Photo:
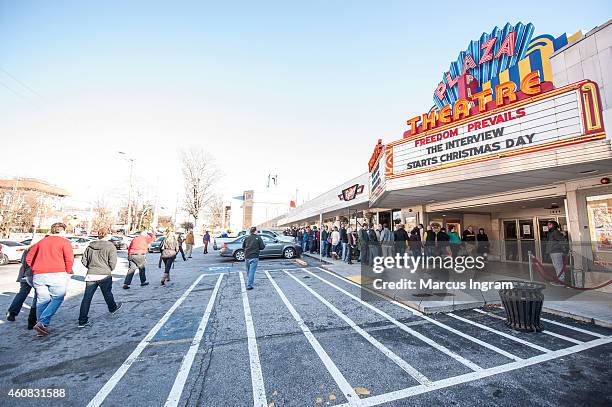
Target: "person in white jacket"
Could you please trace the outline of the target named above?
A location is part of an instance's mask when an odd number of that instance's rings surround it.
[[[338,259],[338,255],[340,244],[340,234],[337,226],[334,226],[334,228],[331,234],[331,238],[332,242],[331,241],[332,247],[332,256],[334,259]]]

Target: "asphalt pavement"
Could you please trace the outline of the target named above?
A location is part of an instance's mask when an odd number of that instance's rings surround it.
[[[189,261],[177,260],[168,285],[160,286],[161,271],[157,266],[158,254],[148,255],[147,274],[150,285],[142,288],[136,275],[130,290],[120,288],[127,268],[124,252],[114,275],[113,295],[125,305],[116,315],[109,315],[100,292],[95,294],[90,313],[91,327],[77,329],[78,311],[84,285],[82,268],[77,265],[66,300],[51,323],[52,335],[42,339],[26,329],[27,309],[23,310],[16,322],[0,323],[0,405],[5,406],[297,406],[352,405],[369,406],[448,405],[471,406],[505,405],[570,406],[612,405],[612,377],[610,365],[612,330],[545,314],[545,333],[516,333],[503,326],[503,310],[488,308],[425,316],[398,303],[369,294],[355,284],[319,267],[313,260],[305,259],[307,264],[281,259],[261,260],[252,292],[244,290],[244,264],[222,258],[215,252],[205,255],[198,249]],[[15,282],[17,265],[0,267],[0,305],[6,309],[19,285]],[[40,389],[64,389],[64,398],[41,398]]]

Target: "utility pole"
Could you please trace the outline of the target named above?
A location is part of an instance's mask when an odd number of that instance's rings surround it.
[[[131,230],[132,200],[131,201],[132,196],[133,180],[133,169],[134,159],[127,156],[126,152],[120,151],[118,153],[125,156],[125,158],[130,162],[129,179],[128,201],[127,214],[127,221],[126,234],[129,234]]]

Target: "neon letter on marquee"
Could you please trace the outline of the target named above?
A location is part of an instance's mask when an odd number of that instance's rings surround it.
[[[473,100],[478,102],[478,108],[479,112],[484,112],[486,109],[486,105],[491,99],[492,94],[492,90],[490,89],[486,89],[478,93],[472,95],[472,100]]]
[[[537,70],[530,73],[523,78],[520,85],[520,89],[524,94],[529,95],[535,95],[541,93],[541,87],[540,85],[541,81],[540,76],[540,72]]]
[[[410,127],[411,125],[411,134],[416,134],[417,132],[417,123],[420,121],[421,117],[422,116],[416,116],[409,120],[407,120],[407,123]]]
[[[469,117],[470,109],[469,101],[465,99],[459,99],[455,104],[454,109],[453,120],[457,120],[461,118],[464,118]]]
[[[463,76],[467,71],[469,69],[477,68],[475,67],[477,66],[473,58],[470,54],[466,54],[465,58],[464,59],[462,74]]]
[[[449,105],[445,105],[445,106],[441,108],[438,114],[438,119],[440,123],[449,123],[452,121],[452,117],[451,106]]]
[[[516,83],[509,81],[496,86],[496,104],[499,108],[499,106],[505,105],[504,98],[508,98],[509,103],[513,102],[517,100],[516,91]]]
[[[497,38],[498,37],[493,37],[483,43],[482,43],[480,48],[484,50],[484,51],[481,58],[479,62],[479,65],[489,61],[493,59],[492,50]]]
[[[500,46],[500,47],[497,53],[496,52],[495,58],[498,58],[503,54],[510,56],[514,55],[515,47],[515,33],[516,32],[512,31],[506,37]]]
[[[422,131],[425,131],[436,126],[436,112],[437,111],[433,110],[428,114],[423,114],[421,126]]]

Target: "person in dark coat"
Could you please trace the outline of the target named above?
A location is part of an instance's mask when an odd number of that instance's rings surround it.
[[[420,228],[418,227],[414,227],[411,231],[410,233],[409,242],[411,252],[413,257],[417,257],[421,256],[421,252],[422,246]]]
[[[428,250],[428,255],[433,256],[444,256],[448,255],[448,243],[450,239],[448,235],[445,231],[441,229],[439,224],[435,223],[431,225],[432,230],[427,232],[426,241],[426,246]]]
[[[32,271],[25,259],[29,251],[29,248],[23,252],[21,259],[21,265],[19,271],[18,276],[16,281],[20,283],[20,289],[13,299],[6,314],[6,317],[8,321],[14,322],[32,288]],[[34,296],[28,317],[28,330],[32,330],[37,321],[36,314],[36,294]]]
[[[409,236],[405,229],[404,225],[399,224],[394,232],[394,240],[396,253],[403,257],[406,251],[407,243],[409,239]]]
[[[489,248],[489,240],[488,236],[483,228],[479,228],[478,233],[476,236],[477,246],[477,253],[482,256],[486,257],[488,256]]]
[[[368,231],[368,239],[369,243],[368,247],[369,253],[369,259],[368,264],[374,264],[374,258],[382,256],[382,251],[380,245],[376,232],[373,225],[370,225]]]
[[[368,233],[367,224],[364,223],[359,231],[358,235],[359,257],[359,261],[363,264],[368,264],[369,258],[369,238]]]

